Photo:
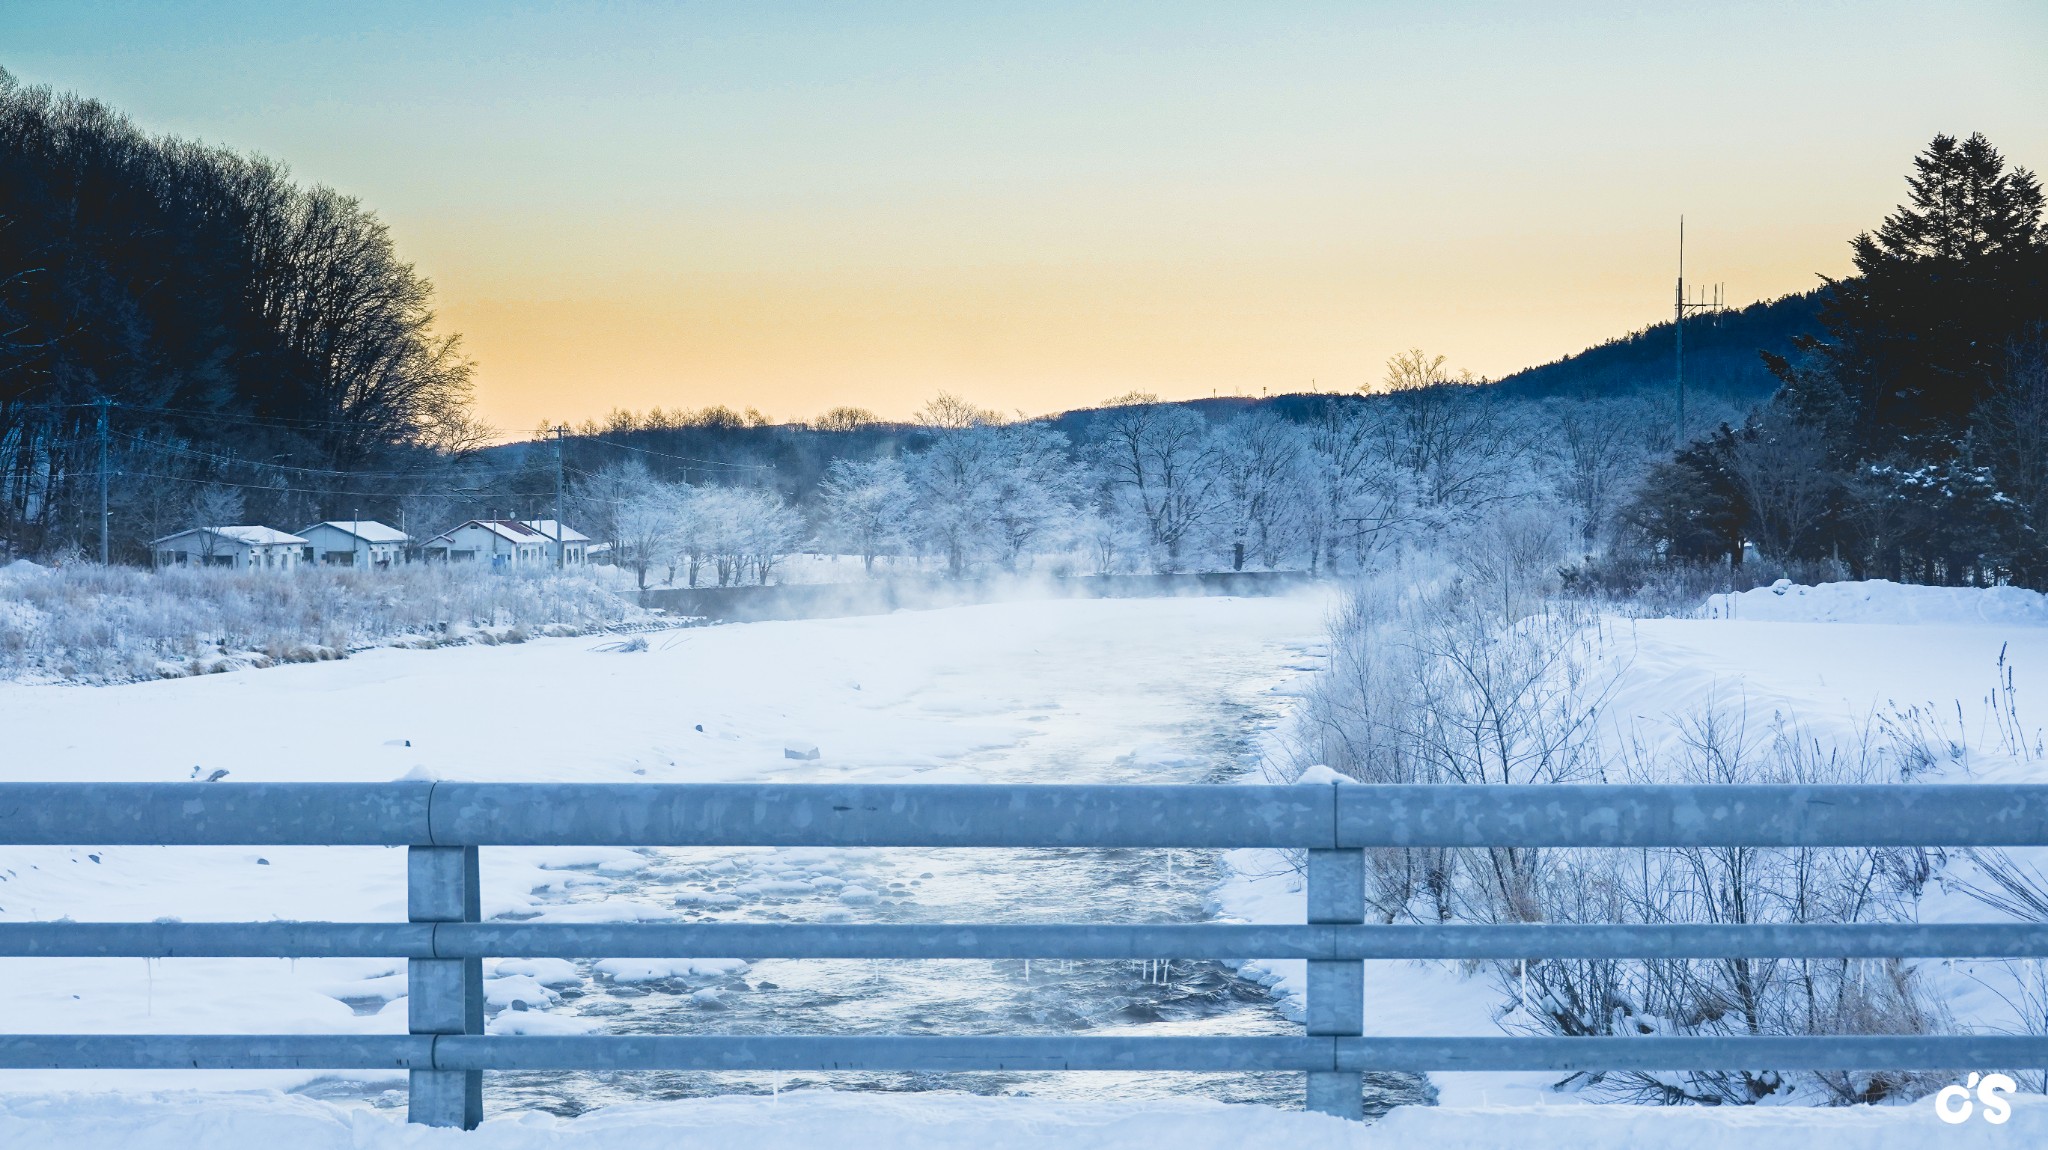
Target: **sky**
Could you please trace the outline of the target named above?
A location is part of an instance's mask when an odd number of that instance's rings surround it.
[[[846,404],[901,418],[942,390],[1000,410],[1048,414],[1139,389],[1170,397],[1355,389],[1379,381],[1388,356],[1419,346],[1479,375],[1499,376],[1669,317],[1679,216],[1686,216],[1689,280],[1724,283],[1731,303],[1775,297],[1849,271],[1847,240],[1900,202],[1910,159],[1935,133],[1983,131],[2018,164],[2048,167],[2048,3],[2026,2],[1717,4],[1317,3],[357,3],[0,1],[0,64],[22,81],[103,98],[145,127],[285,160],[299,177],[355,194],[391,225],[401,253],[437,285],[439,320],[476,358],[480,414],[510,434],[626,408],[753,407],[782,422]]]

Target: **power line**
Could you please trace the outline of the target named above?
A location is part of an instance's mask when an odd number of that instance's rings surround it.
[[[362,421],[320,419],[304,417],[260,416],[159,405],[124,404],[128,409],[161,414],[186,416],[202,419],[290,429],[316,427],[362,430]]]
[[[137,471],[123,471],[124,475],[140,478],[156,479],[200,486],[218,486],[275,493],[287,493],[320,496],[358,496],[368,498],[395,499],[457,498],[470,497],[470,502],[491,499],[539,499],[549,497],[550,492],[497,492],[482,488],[452,488],[437,492],[358,491],[253,483],[244,483],[200,477]],[[592,500],[598,502],[621,502],[609,500]]]
[[[682,456],[595,437],[578,437],[581,442],[595,443],[639,453],[682,462],[699,464],[709,467],[716,467],[740,470],[770,471],[775,469],[770,465],[744,464]]]
[[[265,462],[182,447],[131,434],[122,434],[122,438],[130,440],[150,450],[229,465],[271,469],[311,474],[364,479],[386,478],[391,479],[420,478],[430,475],[430,471],[419,470],[392,472],[377,472],[316,468],[280,463]]]

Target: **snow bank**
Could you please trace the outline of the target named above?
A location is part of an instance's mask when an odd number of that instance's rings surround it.
[[[396,1113],[347,1108],[275,1093],[158,1095],[144,1098],[73,1094],[0,1099],[0,1147],[65,1147],[69,1150],[231,1150],[288,1145],[300,1150],[664,1150],[683,1145],[700,1150],[936,1150],[971,1145],[981,1150],[1076,1150],[1160,1146],[1189,1150],[1282,1146],[1295,1150],[1393,1150],[1425,1145],[1434,1150],[1657,1148],[1768,1150],[1893,1150],[2039,1145],[2048,1140],[2048,1105],[2034,1097],[2015,1097],[2013,1119],[1999,1127],[1976,1120],[1952,1127],[1937,1120],[1931,1105],[1846,1110],[1734,1107],[1716,1109],[1589,1106],[1400,1109],[1370,1126],[1304,1113],[1194,1100],[1135,1104],[1081,1103],[936,1094],[897,1096],[803,1091],[772,1097],[731,1097],[609,1108],[569,1120],[534,1112],[492,1119],[472,1133],[407,1126]]]
[[[1827,583],[1806,587],[1782,579],[1770,587],[1710,597],[1705,611],[1708,618],[1772,622],[1820,622],[1942,625],[2009,625],[2048,626],[2048,595],[2016,587],[1940,587],[1900,584],[1884,580]]]

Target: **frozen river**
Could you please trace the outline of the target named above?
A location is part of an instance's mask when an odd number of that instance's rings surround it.
[[[232,780],[441,778],[606,781],[1222,782],[1254,770],[1321,648],[1322,598],[1018,602],[869,618],[728,626],[658,635],[646,653],[606,653],[592,640],[555,640],[511,647],[372,653],[347,662],[115,688],[0,688],[0,717],[31,723],[27,777],[188,779],[227,766]],[[492,1031],[536,1033],[1298,1033],[1266,990],[1216,962],[748,961],[742,956],[488,964]],[[486,917],[564,921],[1197,921],[1212,915],[1220,863],[1210,852],[698,850],[486,850]],[[396,851],[125,849],[48,854],[0,913],[13,918],[401,918],[403,889]],[[403,981],[396,963],[193,960],[52,968],[47,987],[7,991],[33,1029],[129,1030],[140,1013],[154,1030],[204,1029],[387,1030],[403,1027]],[[489,1076],[486,1107],[575,1113],[619,1101],[822,1086],[893,1091],[944,1089],[1093,1098],[1195,1092],[1225,1099],[1299,1105],[1298,1074],[1192,1076],[1078,1074],[930,1075],[544,1074]],[[391,1081],[214,1074],[207,1085],[249,1081],[391,1106],[402,1098]],[[1413,1082],[1379,1082],[1387,1101],[1415,1096]],[[789,742],[816,744],[817,761],[786,759]],[[127,1076],[170,1087],[178,1075]]]

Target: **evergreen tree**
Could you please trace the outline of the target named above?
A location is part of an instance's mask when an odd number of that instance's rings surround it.
[[[1828,429],[1840,462],[1940,462],[1954,457],[1972,412],[1983,398],[2010,341],[2048,315],[2048,232],[2043,229],[2043,194],[2038,179],[2024,168],[2010,168],[1989,141],[1978,133],[1963,141],[1940,135],[1914,161],[1908,199],[1872,233],[1859,234],[1851,243],[1857,278],[1835,282],[1820,315],[1826,338],[1803,341],[1813,357],[1799,369],[1775,363],[1802,418]]]

